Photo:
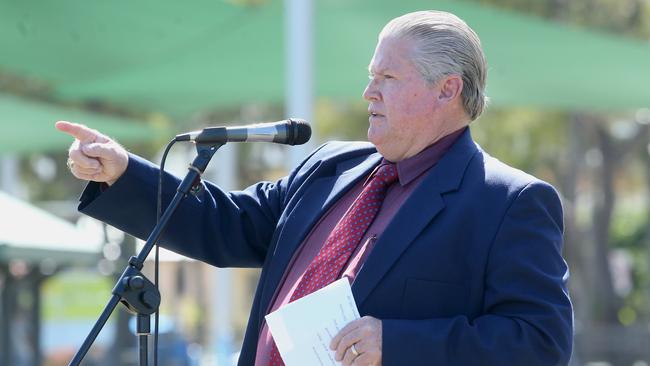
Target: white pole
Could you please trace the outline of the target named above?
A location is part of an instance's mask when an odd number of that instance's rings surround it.
[[[228,268],[215,268],[212,272],[215,290],[212,294],[212,302],[214,309],[211,326],[212,342],[212,350],[216,352],[216,366],[233,366],[232,355],[235,351],[233,326],[232,322],[234,297],[233,288],[233,270]],[[212,162],[214,167],[205,173],[211,173],[207,179],[215,183],[222,189],[227,191],[237,189],[237,158],[238,144],[226,144],[216,153]]]
[[[4,155],[0,155],[0,190],[4,191],[9,194],[16,197],[25,198],[23,192],[21,192],[19,181],[19,161],[16,155],[12,154],[6,154]]]
[[[285,107],[286,116],[306,119],[312,126],[312,141],[304,145],[289,147],[289,158],[287,159],[288,169],[295,167],[314,148],[316,139],[315,132],[315,125],[313,119],[313,10],[313,0],[285,0],[285,58],[286,84]]]

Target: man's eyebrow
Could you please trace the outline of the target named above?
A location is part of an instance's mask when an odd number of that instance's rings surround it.
[[[370,64],[368,67],[368,72],[371,74],[378,74],[382,75],[387,72],[387,69],[384,67],[375,67],[374,72],[373,69]]]

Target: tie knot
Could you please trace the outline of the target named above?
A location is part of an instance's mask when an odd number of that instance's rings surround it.
[[[398,178],[398,174],[396,166],[394,163],[386,163],[388,164],[381,165],[375,175],[375,179],[379,179],[387,185],[394,183]]]

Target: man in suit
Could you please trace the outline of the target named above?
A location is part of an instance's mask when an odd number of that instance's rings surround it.
[[[563,223],[561,205],[557,193],[549,184],[497,161],[473,142],[468,125],[481,114],[485,104],[486,63],[478,37],[460,18],[446,12],[425,11],[406,14],[391,21],[383,29],[369,67],[370,79],[363,96],[369,103],[368,143],[326,142],[285,177],[276,182],[261,182],[242,191],[225,192],[208,182],[200,199],[189,197],[180,205],[161,241],[164,247],[217,266],[263,267],[241,353],[239,365],[269,365],[282,364],[263,318],[266,314],[343,276],[349,279],[362,318],[347,325],[332,339],[331,346],[342,365],[567,365],[572,345],[572,309],[567,290],[568,269],[561,255]],[[141,238],[148,235],[155,222],[157,167],[123,149],[114,140],[84,126],[60,121],[56,127],[76,138],[69,152],[69,166],[75,176],[91,181],[81,197],[80,210]],[[164,196],[168,202],[178,184],[177,178],[165,174]]]

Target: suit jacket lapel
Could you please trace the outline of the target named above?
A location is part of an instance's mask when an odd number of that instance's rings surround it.
[[[381,160],[381,156],[377,153],[370,155],[360,162],[356,159],[353,165],[345,164],[339,164],[335,175],[317,179],[305,193],[289,215],[281,233],[271,262],[268,266],[268,274],[262,295],[260,311],[264,312],[272,298],[294,253],[323,214],[346,192],[357,182],[367,176],[370,172]]]
[[[352,287],[356,302],[360,307],[372,290],[381,280],[401,255],[423,230],[445,206],[442,194],[458,189],[465,171],[471,158],[478,150],[472,140],[468,129],[434,167],[426,174],[428,174],[398,211],[392,221],[379,238],[362,269],[358,274]]]

